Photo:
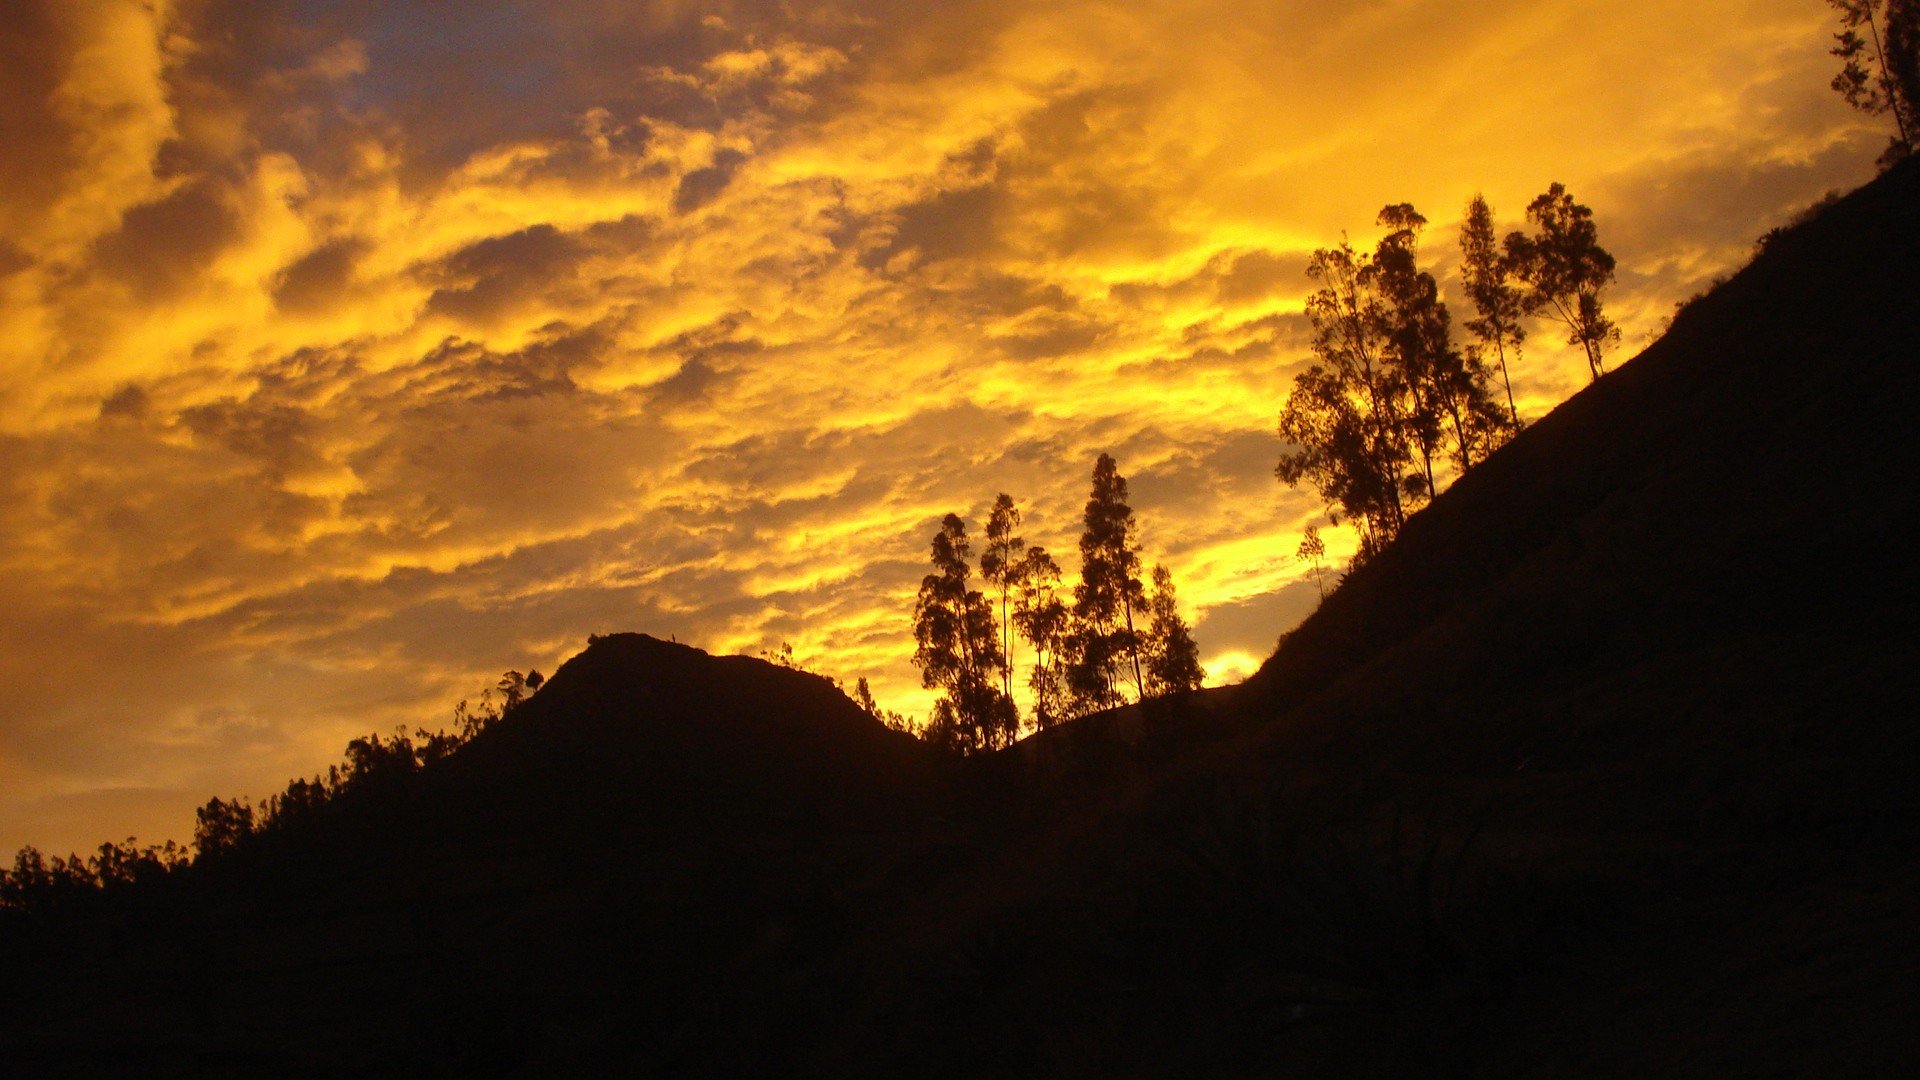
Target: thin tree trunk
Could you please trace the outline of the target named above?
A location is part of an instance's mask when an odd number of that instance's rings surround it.
[[[1495,338],[1497,356],[1503,380],[1503,386],[1509,401],[1510,413],[1513,423],[1517,429],[1520,423],[1508,373],[1507,364],[1504,354],[1504,334],[1498,334]]]
[[[1129,650],[1135,680],[1137,701],[1144,701],[1144,687],[1139,660],[1138,636],[1134,629],[1130,599],[1123,594],[1123,604],[1128,632]]]
[[[1601,373],[1600,363],[1594,345],[1582,331],[1582,323],[1576,312],[1570,312],[1557,297],[1552,297],[1552,301],[1560,319],[1579,337],[1590,366],[1591,381],[1596,381]]]
[[[1456,442],[1459,452],[1459,463],[1462,474],[1472,466],[1471,447],[1464,423],[1457,401],[1450,397],[1446,401],[1446,408],[1456,434]]]
[[[1013,691],[1012,653],[1011,649],[1012,629],[1007,613],[1008,604],[1007,587],[1003,575],[1002,584],[1001,609],[1001,620],[1000,625],[1003,647],[1003,686],[1006,696],[1011,700]]]

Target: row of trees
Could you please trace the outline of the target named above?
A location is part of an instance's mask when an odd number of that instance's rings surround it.
[[[942,692],[924,733],[930,740],[966,752],[1001,748],[1016,739],[1023,725],[1015,701],[1017,635],[1032,649],[1027,681],[1032,697],[1032,723],[1038,729],[1119,704],[1199,689],[1203,676],[1196,645],[1178,607],[1172,576],[1163,565],[1153,569],[1151,594],[1142,581],[1136,521],[1128,502],[1127,483],[1110,454],[1101,454],[1095,464],[1080,544],[1081,574],[1070,595],[1063,591],[1061,566],[1042,546],[1029,546],[1018,533],[1023,517],[1010,495],[999,494],[987,520],[976,588],[967,525],[957,514],[946,515],[931,542],[932,571],[922,581],[914,612],[915,656],[925,687]]]
[[[463,699],[453,709],[453,728],[430,731],[422,728],[409,735],[403,728],[386,737],[374,732],[352,740],[346,745],[343,762],[310,779],[295,778],[282,793],[268,797],[257,808],[241,798],[226,802],[216,797],[196,812],[195,847],[202,856],[234,850],[254,836],[281,831],[313,817],[335,800],[350,793],[404,782],[403,778],[444,760],[518,707],[545,683],[538,669],[525,674],[511,669],[492,687],[482,691],[477,709]]]
[[[1432,275],[1418,268],[1418,246],[1425,219],[1406,203],[1384,207],[1377,222],[1388,231],[1371,253],[1356,252],[1348,243],[1314,252],[1308,272],[1320,286],[1307,301],[1316,363],[1298,377],[1280,416],[1280,434],[1291,443],[1275,473],[1287,485],[1311,482],[1327,502],[1334,523],[1350,522],[1360,535],[1357,563],[1375,554],[1396,536],[1409,514],[1434,496],[1442,472],[1464,473],[1522,426],[1509,371],[1527,338],[1529,320],[1543,319],[1564,328],[1567,343],[1580,349],[1595,380],[1605,371],[1605,352],[1619,340],[1619,330],[1603,311],[1602,292],[1614,279],[1615,260],[1599,243],[1591,211],[1556,182],[1526,208],[1531,229],[1498,237],[1492,210],[1481,196],[1470,201],[1461,231],[1461,284],[1477,315],[1465,324],[1475,340],[1461,349],[1451,342],[1448,312]],[[1831,87],[1860,112],[1890,119],[1893,128],[1882,166],[1912,155],[1920,138],[1920,0],[1826,0],[1839,16],[1831,53],[1842,62]],[[1317,565],[1323,543],[1315,535],[1303,540],[1300,557]],[[1506,408],[1495,408],[1490,388],[1497,372]]]
[[[480,695],[477,709],[464,700],[455,705],[452,729],[400,731],[386,737],[375,733],[348,742],[342,762],[311,778],[295,778],[283,791],[255,804],[244,798],[214,798],[197,810],[194,843],[139,846],[134,839],[101,845],[92,856],[48,857],[31,845],[18,851],[12,868],[0,868],[0,910],[39,911],[63,908],[83,897],[159,880],[190,866],[221,858],[266,836],[280,834],[313,819],[334,802],[353,793],[388,786],[451,755],[518,706],[545,682],[537,669],[524,675],[512,670]]]
[[[1311,482],[1327,502],[1335,523],[1350,522],[1360,534],[1359,561],[1391,543],[1411,513],[1435,496],[1444,476],[1462,474],[1513,436],[1521,426],[1508,366],[1519,357],[1532,318],[1562,325],[1568,344],[1581,348],[1595,380],[1605,371],[1605,352],[1620,334],[1603,309],[1601,293],[1614,277],[1615,259],[1599,245],[1591,212],[1556,182],[1526,209],[1533,232],[1515,231],[1498,240],[1492,210],[1481,196],[1470,202],[1460,236],[1463,286],[1477,316],[1465,324],[1475,340],[1463,347],[1455,344],[1450,313],[1433,274],[1420,266],[1420,244],[1427,221],[1410,203],[1386,206],[1377,220],[1387,231],[1370,253],[1357,251],[1347,242],[1314,252],[1307,270],[1320,287],[1307,300],[1315,362],[1297,378],[1280,416],[1279,433],[1289,442],[1275,473],[1287,485]],[[1496,373],[1505,404],[1494,397]]]

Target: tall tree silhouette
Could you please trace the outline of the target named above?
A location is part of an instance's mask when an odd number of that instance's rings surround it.
[[[1599,245],[1591,209],[1574,201],[1562,184],[1555,182],[1529,205],[1526,218],[1538,229],[1536,235],[1512,232],[1505,241],[1506,254],[1516,276],[1529,287],[1524,300],[1528,314],[1546,315],[1568,327],[1568,343],[1582,347],[1595,380],[1604,372],[1604,350],[1619,339],[1619,329],[1604,315],[1600,293],[1614,278],[1615,258]]]
[[[1001,674],[1003,691],[1010,699],[1013,693],[1012,650],[1014,629],[1010,617],[1010,598],[1015,588],[1025,552],[1025,541],[1014,533],[1021,525],[1021,514],[1009,495],[1001,492],[991,510],[986,528],[985,542],[980,561],[982,577],[997,594],[998,608],[997,624],[1001,643]]]
[[[1063,666],[1065,644],[1072,632],[1072,615],[1058,593],[1062,575],[1059,565],[1043,547],[1033,546],[1026,551],[1015,579],[1017,583],[1012,619],[1034,651],[1034,663],[1029,679],[1036,728],[1045,729],[1071,716],[1071,705],[1067,695],[1067,681]]]
[[[1371,255],[1358,254],[1348,242],[1313,253],[1307,272],[1321,285],[1306,300],[1316,362],[1297,377],[1280,415],[1279,432],[1288,443],[1275,471],[1279,481],[1292,485],[1310,481],[1325,499],[1336,525],[1344,519],[1361,534],[1356,563],[1372,557],[1396,536],[1409,514],[1438,491],[1440,464],[1449,460],[1462,474],[1509,437],[1515,424],[1492,400],[1491,375],[1479,350],[1464,353],[1452,345],[1450,315],[1432,274],[1419,267],[1419,239],[1426,220],[1408,203],[1382,209],[1377,222],[1388,230]]]
[[[1442,369],[1448,349],[1444,307],[1439,304],[1437,286],[1431,276],[1418,271],[1417,259],[1418,235],[1426,220],[1409,203],[1384,207],[1376,222],[1390,230],[1379,243],[1366,277],[1379,299],[1385,349],[1382,360],[1409,391],[1407,406],[1401,415],[1402,433],[1418,456],[1424,496],[1430,499],[1437,491],[1433,465],[1442,436],[1446,374]]]
[[[1517,429],[1521,424],[1511,385],[1508,363],[1509,349],[1517,361],[1526,335],[1524,323],[1525,308],[1522,291],[1512,283],[1511,267],[1501,249],[1491,209],[1483,196],[1477,195],[1469,203],[1460,238],[1463,258],[1462,276],[1465,289],[1479,316],[1465,325],[1479,339],[1482,349],[1492,348],[1499,370],[1512,424]]]
[[[1428,499],[1437,493],[1434,459],[1446,456],[1462,474],[1504,440],[1511,425],[1492,403],[1489,374],[1478,353],[1463,353],[1451,343],[1451,316],[1432,274],[1419,268],[1419,241],[1427,219],[1405,203],[1384,207],[1377,222],[1389,230],[1378,245],[1371,270],[1373,284],[1381,299],[1387,344],[1387,360],[1409,388],[1411,409],[1406,418],[1406,431],[1419,455]]]
[[[1128,502],[1127,483],[1111,456],[1102,452],[1095,463],[1081,541],[1081,582],[1076,588],[1074,614],[1078,623],[1070,682],[1075,693],[1090,710],[1125,700],[1119,689],[1123,669],[1129,669],[1137,693],[1145,687],[1140,658],[1140,637],[1135,625],[1135,611],[1145,606],[1134,517]]]
[[[1892,116],[1896,132],[1883,159],[1883,165],[1913,153],[1916,137],[1920,137],[1920,3],[1915,0],[1827,0],[1839,15],[1841,28],[1830,51],[1843,62],[1831,85],[1851,106],[1867,114]]]
[[[1342,516],[1360,532],[1360,560],[1380,550],[1397,534],[1425,479],[1409,484],[1413,460],[1405,419],[1413,410],[1410,388],[1401,370],[1388,361],[1387,317],[1377,290],[1373,261],[1343,241],[1339,246],[1314,252],[1307,271],[1321,286],[1308,297],[1306,309],[1313,328],[1312,349],[1318,361],[1298,376],[1281,412],[1278,431],[1289,444],[1276,469],[1277,478],[1288,485],[1311,482],[1333,510],[1336,524]]]
[[[1148,632],[1147,695],[1156,697],[1191,692],[1202,687],[1204,678],[1197,647],[1189,627],[1179,612],[1172,575],[1164,565],[1156,565],[1152,573],[1153,590],[1149,602],[1151,618]]]
[[[965,752],[997,748],[1010,742],[1017,731],[1018,717],[1012,701],[990,676],[1004,664],[990,606],[982,593],[971,588],[970,545],[963,520],[948,513],[931,543],[932,572],[923,579],[915,609],[916,666],[921,669],[923,686],[944,691],[928,727],[931,738]]]

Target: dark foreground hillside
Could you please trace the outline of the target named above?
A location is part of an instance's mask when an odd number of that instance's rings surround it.
[[[1665,340],[1544,419],[1414,519],[1396,546],[1349,580],[1246,686],[1159,708],[1094,717],[990,758],[953,762],[885,730],[816,677],[625,634],[597,641],[505,722],[405,785],[356,793],[306,829],[84,909],[0,925],[0,1059],[16,1070],[284,1074],[366,1071],[833,1075],[1783,1076],[1895,1074],[1920,1059],[1920,808],[1915,409],[1920,403],[1920,163],[1907,164],[1771,245],[1749,270],[1682,314]]]

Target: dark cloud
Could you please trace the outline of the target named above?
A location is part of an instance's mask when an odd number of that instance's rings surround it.
[[[343,238],[323,244],[278,273],[272,289],[272,298],[279,309],[298,314],[321,313],[340,301],[353,280],[355,265],[371,246],[366,240],[359,238]]]
[[[427,271],[431,277],[448,283],[433,292],[428,305],[430,311],[484,325],[516,305],[527,303],[570,278],[585,249],[578,240],[547,224],[539,224],[508,235],[483,240],[460,250]]]
[[[995,340],[1005,355],[1017,360],[1067,357],[1081,355],[1093,349],[1106,335],[1109,328],[1100,322],[1055,318],[1028,324],[1016,332],[997,336]]]
[[[912,251],[927,259],[936,260],[987,256],[1000,246],[998,222],[1006,204],[1006,193],[990,183],[940,193],[925,201],[901,209],[892,243],[872,256],[876,266],[902,252]]]
[[[655,399],[669,405],[702,399],[721,380],[721,375],[704,359],[695,357],[685,361],[674,374],[658,383],[653,388]]]
[[[0,280],[33,266],[35,261],[32,256],[8,240],[0,237]]]
[[[215,256],[239,237],[243,219],[222,186],[213,180],[189,184],[159,201],[134,207],[126,212],[118,229],[96,241],[94,266],[131,287],[144,302],[168,299],[201,279]]]
[[[180,414],[181,422],[199,438],[208,440],[244,457],[257,460],[272,473],[281,473],[291,466],[311,460],[315,457],[310,442],[315,424],[308,413],[294,405],[228,399],[190,408]]]
[[[1224,303],[1237,305],[1253,303],[1268,299],[1284,289],[1303,291],[1308,282],[1304,269],[1305,262],[1295,252],[1280,253],[1262,250],[1243,253],[1232,259],[1231,268],[1218,280],[1217,297]]]
[[[1627,258],[1625,268],[1630,274],[1677,237],[1686,237],[1695,251],[1750,248],[1764,232],[1811,204],[1810,193],[1823,193],[1822,183],[1871,150],[1874,137],[1863,133],[1861,137],[1838,141],[1806,159],[1774,159],[1750,163],[1727,151],[1698,153],[1661,167],[1612,178],[1596,188],[1596,200],[1609,207],[1632,208],[1632,213],[1616,213],[1604,223],[1603,240]]]
[[[674,198],[673,206],[676,212],[686,213],[705,205],[723,191],[740,165],[747,160],[747,156],[737,151],[723,148],[715,153],[713,165],[686,173],[679,182]]]
[[[142,387],[131,383],[118,389],[102,401],[99,413],[102,420],[123,420],[140,421],[147,416],[151,398]]]
[[[0,212],[0,220],[15,227],[57,199],[68,173],[77,163],[74,136],[57,112],[46,107],[74,60],[72,51],[79,43],[79,28],[62,17],[63,0],[8,0],[0,6],[0,116],[7,117],[5,138],[0,138]]]

